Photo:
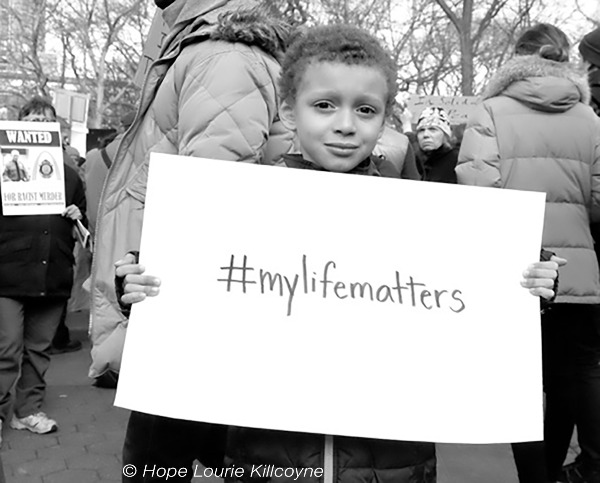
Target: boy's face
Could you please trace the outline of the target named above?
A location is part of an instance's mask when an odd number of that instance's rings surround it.
[[[388,90],[385,77],[381,71],[374,67],[326,62],[309,64],[298,87],[295,103],[292,105],[287,102],[282,103],[281,116],[285,125],[296,133],[303,157],[326,170],[336,172],[349,172],[370,155],[383,131]]]

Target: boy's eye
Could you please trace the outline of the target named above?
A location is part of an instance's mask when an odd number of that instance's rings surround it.
[[[327,101],[319,101],[314,104],[314,105],[317,109],[324,110],[331,109],[333,108],[333,104]]]
[[[372,115],[376,113],[376,111],[373,107],[369,106],[361,106],[357,109],[359,113],[367,115]]]

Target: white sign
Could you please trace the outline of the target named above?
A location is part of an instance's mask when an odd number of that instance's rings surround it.
[[[87,124],[88,110],[90,95],[78,92],[75,92],[63,89],[55,89],[55,102],[57,115],[65,119],[71,123],[77,123],[84,126]]]
[[[63,156],[59,123],[8,121],[0,121],[0,155],[2,159],[2,176],[0,182],[2,201],[2,211],[4,216],[17,215],[60,214],[65,210],[65,189]]]
[[[170,417],[250,427],[390,439],[447,442],[493,443],[542,439],[542,399],[539,301],[519,285],[524,267],[539,259],[545,194],[330,173],[165,155],[151,154],[140,262],[162,279],[161,294],[134,307],[129,325],[116,400],[117,406]]]

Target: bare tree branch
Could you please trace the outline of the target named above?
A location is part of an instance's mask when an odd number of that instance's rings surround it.
[[[434,0],[439,5],[450,20],[453,24],[458,32],[460,33],[462,29],[462,25],[458,17],[450,8],[445,0]]]

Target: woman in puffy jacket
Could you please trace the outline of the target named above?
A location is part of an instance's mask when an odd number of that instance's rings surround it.
[[[561,30],[549,24],[540,24],[527,30],[517,41],[514,58],[501,67],[485,90],[482,103],[469,119],[460,151],[456,173],[460,184],[546,192],[546,207],[542,246],[569,261],[561,272],[561,281],[555,305],[542,316],[542,333],[544,388],[546,394],[545,441],[512,446],[521,483],[555,481],[560,477],[561,467],[567,453],[574,423],[577,427],[581,451],[577,464],[579,471],[585,473],[585,481],[595,482],[600,461],[600,324],[594,316],[595,305],[600,302],[599,271],[589,224],[600,218],[600,122],[588,105],[590,96],[586,76],[569,63],[569,41]]]

